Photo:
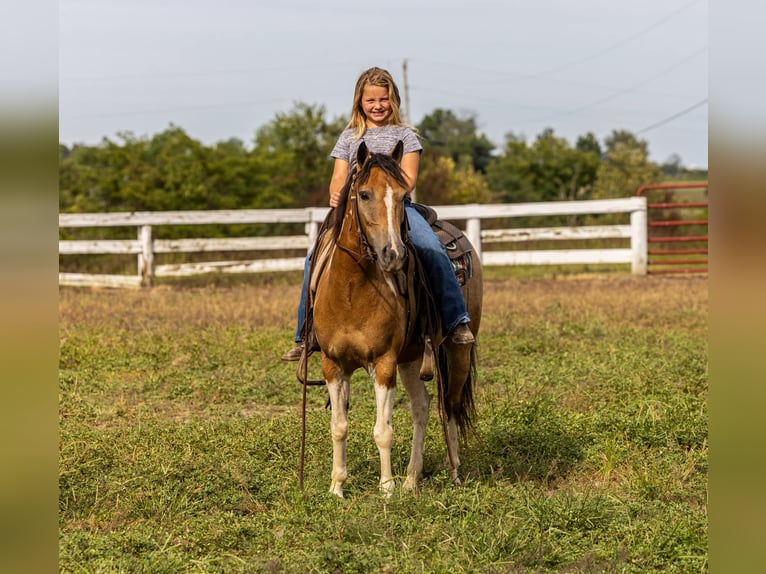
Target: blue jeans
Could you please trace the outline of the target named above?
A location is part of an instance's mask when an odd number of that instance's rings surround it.
[[[302,288],[297,315],[297,327],[295,333],[294,339],[296,343],[303,341],[302,334],[302,329],[306,314],[306,300],[308,289],[311,262],[310,261],[314,249],[313,245],[309,250],[305,260],[304,267]]]
[[[409,237],[415,247],[422,262],[436,304],[441,314],[443,336],[447,334],[459,324],[468,323],[470,319],[461,290],[450,261],[444,248],[426,220],[411,206],[409,201],[405,201],[405,209],[410,228]],[[295,342],[302,341],[301,330],[306,314],[305,306],[312,248],[306,258],[301,296],[298,311],[298,324],[295,334]]]

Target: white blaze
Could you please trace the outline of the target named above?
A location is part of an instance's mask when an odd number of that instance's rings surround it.
[[[388,231],[391,247],[394,253],[398,256],[400,256],[395,235],[393,217],[394,217],[393,200],[393,190],[390,185],[386,188],[385,202],[387,213],[387,217]]]

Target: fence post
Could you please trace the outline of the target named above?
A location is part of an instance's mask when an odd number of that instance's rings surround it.
[[[141,253],[138,254],[138,273],[143,287],[151,287],[153,283],[153,270],[154,266],[153,253],[153,249],[152,230],[150,225],[143,225],[139,227],[138,238],[141,245]]]
[[[308,217],[304,227],[306,235],[307,233],[308,243],[307,251],[311,249],[314,245],[318,236],[319,228],[321,222],[317,220],[317,215],[313,208],[308,208]]]
[[[647,275],[648,245],[647,212],[646,198],[641,196],[641,205],[630,212],[631,237],[631,270],[633,274],[642,275]]]
[[[471,218],[466,220],[466,235],[472,244],[477,255],[480,260],[482,255],[481,236],[481,220],[478,218]]]

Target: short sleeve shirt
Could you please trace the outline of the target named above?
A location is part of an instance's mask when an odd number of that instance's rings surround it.
[[[331,153],[331,157],[348,161],[350,173],[355,169],[357,152],[359,146],[363,140],[372,153],[390,153],[400,139],[404,145],[404,154],[422,151],[422,147],[413,130],[406,126],[396,126],[388,125],[380,127],[367,128],[360,139],[355,139],[355,130],[347,129],[342,132]]]

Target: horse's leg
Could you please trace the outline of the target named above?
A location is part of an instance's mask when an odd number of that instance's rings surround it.
[[[391,450],[393,439],[392,417],[396,388],[396,361],[390,359],[379,361],[371,371],[375,389],[376,401],[376,420],[373,433],[375,441],[379,451],[381,468],[380,483],[381,490],[388,496],[392,494],[394,486],[391,463]]]
[[[457,427],[454,417],[447,422],[447,434],[446,438],[447,446],[447,455],[446,466],[448,467],[453,484],[459,486],[462,484],[458,474],[458,468],[460,464],[459,451],[459,441]]]
[[[459,411],[464,408],[462,404],[463,396],[463,388],[470,374],[472,345],[457,345],[448,340],[443,343],[447,354],[448,382],[448,387],[445,399],[446,409],[448,416],[446,437],[447,455],[446,463],[451,475],[452,482],[457,485],[461,484],[458,474],[458,469],[460,465],[459,450],[459,436],[458,427],[454,416],[449,415]]]
[[[403,486],[404,490],[414,490],[417,486],[417,481],[423,470],[423,463],[425,436],[429,415],[430,397],[424,384],[419,375],[419,360],[399,365],[400,376],[410,398],[413,426],[411,455],[407,471],[407,477]]]
[[[326,385],[329,395],[331,406],[331,433],[333,444],[333,462],[330,492],[342,498],[343,494],[343,485],[347,478],[346,450],[347,428],[347,410],[350,387],[349,376],[344,373],[335,365],[323,357],[323,369],[327,381]]]

